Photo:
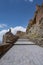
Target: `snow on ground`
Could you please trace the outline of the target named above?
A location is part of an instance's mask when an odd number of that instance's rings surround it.
[[[43,65],[43,48],[36,45],[15,45],[3,56],[0,60],[0,65]],[[22,41],[21,41],[22,44],[24,42]],[[27,40],[26,42],[28,42]],[[17,42],[18,44],[18,41]],[[19,42],[19,43],[20,43],[20,42]]]

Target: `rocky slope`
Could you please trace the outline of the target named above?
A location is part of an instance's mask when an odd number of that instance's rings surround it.
[[[36,6],[36,10],[33,19],[30,20],[29,24],[28,23],[27,30],[26,30],[26,33],[30,39],[31,38],[31,39],[36,39],[36,38],[41,41],[42,40],[43,41],[43,4],[42,5],[38,5]],[[41,44],[41,42],[39,44]],[[42,39],[40,40],[40,39]],[[43,42],[42,42],[43,43]]]

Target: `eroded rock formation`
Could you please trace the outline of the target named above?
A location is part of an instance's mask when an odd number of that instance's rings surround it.
[[[19,38],[11,33],[11,28],[8,33],[7,31],[4,36],[3,34],[3,43],[13,43]]]
[[[33,19],[31,19],[27,27],[26,33],[31,36],[32,34],[34,38],[35,37],[43,37],[43,3],[40,7],[40,5],[36,5],[36,11],[34,15]]]

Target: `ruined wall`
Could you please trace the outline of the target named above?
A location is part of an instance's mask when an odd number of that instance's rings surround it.
[[[3,34],[3,42],[4,44],[8,43],[13,44],[19,37],[15,35],[12,34],[10,29],[8,33],[7,31],[4,36]]]

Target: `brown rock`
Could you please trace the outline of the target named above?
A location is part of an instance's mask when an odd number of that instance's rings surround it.
[[[20,36],[18,37],[20,38],[24,37],[25,33],[26,32],[18,31],[17,30],[16,36]]]
[[[36,6],[36,11],[34,15],[34,18],[31,20],[30,21],[27,27],[26,33],[32,32],[30,33],[35,34],[42,34],[43,32],[43,3],[41,6],[39,5]]]
[[[32,20],[31,19],[27,27],[26,33],[28,34],[29,38],[36,39],[34,38],[41,38],[39,39],[43,38],[43,3],[40,7],[40,5],[36,5],[36,11]],[[37,39],[39,45],[40,43],[42,45],[43,44],[43,40],[39,40]]]
[[[18,37],[14,35],[11,33],[11,29],[10,28],[9,32],[5,33],[5,35],[3,35],[3,43],[14,43]]]

